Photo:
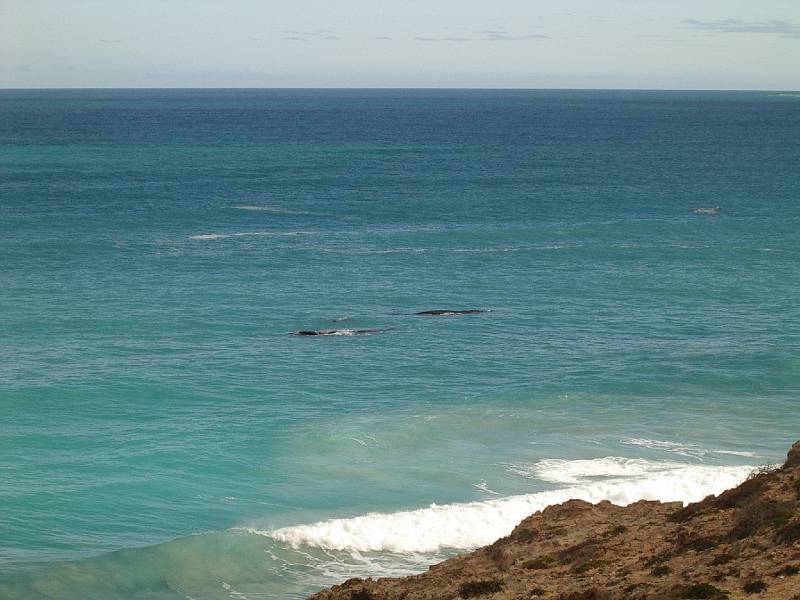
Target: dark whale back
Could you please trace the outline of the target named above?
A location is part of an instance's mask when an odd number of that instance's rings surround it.
[[[438,309],[434,310],[427,310],[415,313],[417,316],[452,316],[470,314],[475,314],[488,312],[487,310],[481,309],[453,310],[445,309]]]
[[[384,329],[322,329],[318,330],[301,330],[291,333],[291,335],[298,336],[338,336],[345,337],[364,336],[384,331]]]

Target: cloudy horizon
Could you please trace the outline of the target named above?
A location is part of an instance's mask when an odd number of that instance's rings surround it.
[[[0,88],[80,87],[430,87],[720,89],[800,90],[800,5],[793,0],[776,0],[764,5],[735,0],[711,0],[702,4],[681,0],[669,2],[614,0],[599,3],[586,0],[566,0],[557,7],[521,0],[424,2],[412,0],[382,6],[363,0],[344,0],[334,5],[319,0],[273,3],[239,0],[224,3],[207,0],[141,0],[135,3],[110,3],[99,0],[1,0],[0,13]]]

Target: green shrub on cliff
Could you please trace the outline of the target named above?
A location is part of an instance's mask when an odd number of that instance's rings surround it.
[[[469,581],[460,585],[458,589],[459,596],[462,598],[470,598],[477,597],[501,591],[504,589],[504,584],[501,580],[493,579],[491,580]]]

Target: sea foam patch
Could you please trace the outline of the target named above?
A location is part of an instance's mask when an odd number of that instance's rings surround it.
[[[292,236],[308,234],[310,232],[302,231],[285,232],[273,231],[255,231],[251,232],[219,233],[209,233],[190,236],[190,239],[195,240],[213,240],[230,238],[243,237],[274,236]]]
[[[709,454],[715,454],[739,456],[744,457],[757,457],[756,453],[749,451],[728,450],[720,449],[709,450],[701,447],[695,444],[681,443],[670,441],[657,440],[642,438],[625,438],[620,441],[625,445],[630,445],[668,452],[684,456],[701,459]]]
[[[689,466],[681,463],[664,461],[652,461],[620,457],[603,457],[605,458],[581,460],[545,459],[532,464],[511,464],[507,466],[507,471],[520,476],[552,483],[571,484],[576,484],[589,480],[600,478],[619,478],[623,477],[632,478],[681,470]]]
[[[350,518],[336,519],[266,531],[253,530],[296,548],[307,546],[336,550],[406,553],[436,552],[448,549],[465,550],[488,544],[510,533],[523,518],[550,505],[573,499],[580,499],[595,503],[606,499],[618,505],[626,505],[639,500],[651,500],[693,502],[737,485],[747,477],[754,467],[747,466],[714,466],[651,462],[643,460],[607,457],[602,459],[574,461],[539,461],[530,473],[538,478],[549,477],[549,481],[569,481],[576,484],[560,489],[475,502],[440,505],[433,504],[426,508],[390,513],[371,513]],[[607,477],[602,481],[595,481],[595,477]]]
[[[321,215],[323,214],[304,210],[292,209],[274,206],[264,205],[236,205],[231,207],[234,209],[249,211],[264,212],[276,214],[295,215]]]

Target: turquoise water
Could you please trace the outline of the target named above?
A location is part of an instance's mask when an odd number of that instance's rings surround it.
[[[628,502],[642,497],[691,500],[737,483],[752,466],[778,462],[799,434],[800,332],[800,95],[768,93],[366,90],[90,90],[0,92],[0,599],[297,598],[353,575],[409,573],[454,552],[492,541],[537,507],[572,496]],[[369,335],[298,337],[290,333],[307,329],[380,330]],[[428,309],[486,309],[483,313],[446,317],[417,316]],[[719,205],[718,214],[694,213]]]

